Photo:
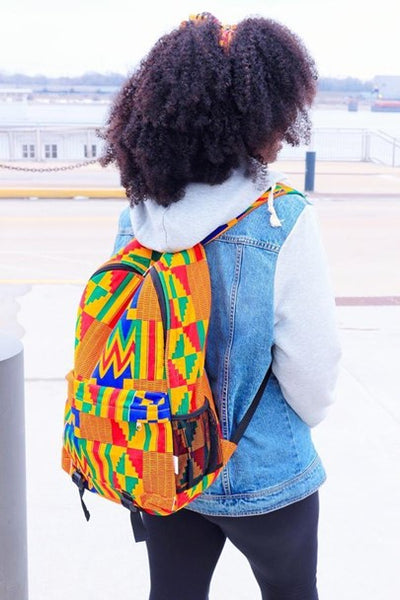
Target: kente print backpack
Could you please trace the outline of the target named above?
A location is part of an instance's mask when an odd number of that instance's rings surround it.
[[[268,380],[270,367],[252,403],[230,440],[222,438],[217,412],[205,369],[205,357],[211,302],[210,280],[204,245],[219,236],[251,211],[267,202],[274,217],[273,198],[294,191],[278,183],[273,190],[269,190],[240,215],[211,234],[202,242],[187,250],[174,253],[159,253],[142,246],[135,238],[96,271],[88,281],[79,306],[76,327],[74,366],[68,375],[68,395],[65,407],[62,466],[78,487],[86,520],[90,516],[82,497],[86,489],[122,505],[130,510],[132,528],[137,542],[146,538],[140,511],[161,515],[168,515],[184,507],[211,485],[233,453],[257,406]]]

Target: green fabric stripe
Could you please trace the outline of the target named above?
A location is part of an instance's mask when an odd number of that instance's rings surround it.
[[[163,262],[165,262],[169,268],[171,266],[173,258],[173,254],[168,252],[166,252],[162,255]]]
[[[145,428],[145,439],[144,444],[143,451],[148,451],[150,446],[151,432],[150,426],[148,423],[144,423],[143,425]]]
[[[151,257],[149,260],[149,258],[134,254],[135,255],[130,255],[130,259],[133,264],[139,265],[143,266],[145,270],[147,270],[151,264],[152,260]]]
[[[96,416],[100,416],[101,408],[101,406],[105,390],[105,388],[101,387],[100,386],[98,393],[96,402],[95,407],[95,414]]]
[[[127,402],[125,401],[122,408],[122,420],[126,421],[125,422],[129,421],[129,414],[131,405],[133,401],[133,400],[128,399],[130,400]]]
[[[95,475],[97,475],[98,469],[94,467],[94,466],[90,459],[89,453],[87,449],[87,440],[79,438],[79,443],[80,455],[84,454],[85,458],[86,458],[90,468],[90,471]]]
[[[135,351],[134,370],[133,379],[140,379],[140,365],[142,357],[141,354],[141,347],[142,325],[142,321],[139,319],[133,321],[134,325],[135,325],[134,330]]]
[[[173,278],[172,274],[169,274],[169,284],[171,292],[171,297],[176,298],[177,298],[177,294],[174,282],[174,278]]]
[[[204,323],[203,321],[198,321],[197,324],[197,328],[199,339],[201,346],[201,348],[204,348],[206,333]]]
[[[126,491],[130,494],[132,494],[137,485],[139,480],[137,477],[129,476],[125,476],[125,487]]]
[[[92,291],[90,295],[86,300],[86,304],[89,304],[96,300],[108,295],[109,291],[103,287],[101,285],[101,280]],[[94,277],[93,280],[95,279]]]
[[[137,429],[137,425],[136,421],[129,421],[128,424],[128,441],[131,441],[135,435]]]
[[[83,402],[84,392],[84,382],[79,382],[76,392],[77,399],[82,400]]]
[[[122,454],[119,459],[116,465],[115,466],[115,471],[119,474],[124,476],[125,474],[125,454]]]
[[[111,445],[113,444],[107,444],[105,445],[104,454],[105,458],[107,462],[108,469],[107,470],[107,480],[110,486],[110,487],[114,487],[113,485],[112,474],[114,470],[114,469],[110,456],[111,450],[113,446]]]
[[[109,300],[98,314],[96,318],[98,320],[102,320],[107,314],[115,303],[115,301],[126,287],[130,284],[132,279],[137,276],[133,273],[128,273],[125,278],[118,287],[116,291],[112,294]],[[138,285],[140,282],[138,280]]]
[[[188,392],[185,392],[184,397],[181,403],[180,404],[179,409],[177,412],[177,414],[187,414],[189,411],[190,407],[189,396]]]
[[[191,260],[190,261],[189,253],[185,250],[184,249],[181,253],[184,260],[185,264],[190,264]]]
[[[96,274],[92,275],[91,280],[98,286],[100,285],[102,280],[107,274],[107,272],[102,272],[98,273],[94,273]]]
[[[164,276],[164,272],[160,271],[158,273],[164,295],[164,304],[166,312],[166,318],[167,324],[166,322],[167,329],[170,325],[171,320],[170,311],[170,307],[168,299],[168,289],[165,280]]]
[[[188,304],[189,304],[189,299],[186,297],[182,297],[178,299],[178,302],[180,314],[180,318],[182,322],[184,322],[186,309]]]

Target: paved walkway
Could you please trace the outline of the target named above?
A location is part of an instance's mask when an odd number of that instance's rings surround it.
[[[400,198],[400,167],[394,168],[372,163],[362,162],[318,161],[317,159],[315,177],[315,191],[311,196],[327,198],[350,197],[358,197],[362,199],[368,196],[377,198],[388,197]],[[293,184],[300,190],[304,189],[304,163],[300,161],[279,161],[274,165],[289,175]]]
[[[63,407],[66,388],[63,376],[72,364],[73,326],[83,281],[111,251],[118,215],[125,201],[2,200],[0,204],[0,328],[23,339],[25,353],[30,600],[100,600],[116,596],[146,600],[148,587],[145,546],[132,543],[128,514],[117,506],[90,495],[87,500],[92,516],[89,525],[85,522],[75,488],[60,469],[60,451]],[[371,305],[371,298],[400,297],[399,257],[400,193],[396,196],[398,173],[390,171],[391,195],[381,192],[382,171],[375,177],[361,172],[365,165],[353,164],[346,168],[347,177],[354,168],[353,178],[371,183],[364,199],[345,193],[344,182],[340,198],[323,193],[313,195],[328,256],[336,298],[367,298],[366,306],[338,305],[337,314],[343,348],[343,357],[337,401],[326,421],[313,431],[314,440],[328,472],[328,481],[321,489],[320,552],[319,583],[321,600],[394,600],[400,597],[399,563],[400,549],[400,404],[397,372],[400,346],[400,305]],[[260,597],[245,559],[228,543],[213,579],[210,600],[254,600]],[[336,185],[345,166],[326,164],[324,178],[326,189]],[[292,166],[292,175],[302,178],[299,162]]]

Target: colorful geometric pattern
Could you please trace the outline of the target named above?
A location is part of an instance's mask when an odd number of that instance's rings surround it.
[[[165,304],[166,352],[166,374],[172,414],[177,415],[186,414],[196,411],[204,405],[205,394],[203,376],[204,371],[206,336],[209,322],[211,303],[211,291],[208,267],[204,248],[199,244],[191,249],[175,253],[165,253],[154,266],[161,286],[163,297],[159,300]]]
[[[202,243],[181,252],[160,254],[144,247],[135,239],[97,270],[88,282],[81,299],[77,318],[74,368],[68,376],[68,398],[66,402],[63,453],[63,468],[71,475],[77,471],[85,478],[89,490],[119,503],[128,493],[135,505],[155,514],[169,514],[186,505],[213,482],[236,447],[222,437],[214,403],[204,366],[211,304],[210,280],[204,245],[231,227],[251,211],[267,201],[267,191],[243,213],[210,235]],[[279,184],[275,189],[274,197],[293,191]]]

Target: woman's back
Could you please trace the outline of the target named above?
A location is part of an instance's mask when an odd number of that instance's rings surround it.
[[[256,209],[206,247],[212,286],[212,309],[208,339],[206,366],[225,436],[229,437],[250,403],[272,361],[272,375],[260,403],[233,457],[213,485],[186,508],[168,517],[144,516],[149,532],[148,548],[151,579],[150,600],[206,600],[212,573],[227,536],[248,557],[265,600],[316,600],[318,489],[326,476],[311,439],[310,428],[320,422],[332,400],[340,352],[335,325],[334,304],[324,257],[312,208],[302,195],[292,191]],[[232,27],[222,25],[214,16],[204,13],[183,22],[179,28],[160,39],[117,96],[105,131],[106,149],[102,164],[117,163],[131,206],[122,215],[116,249],[135,235],[142,244],[156,250],[172,252],[192,246],[241,213],[280,178],[268,171],[283,142],[295,145],[309,141],[310,123],[308,112],[316,91],[316,66],[298,37],[281,24],[262,18],[249,18]]]
[[[312,208],[303,196],[292,190],[275,201],[274,208],[278,220],[273,227],[268,206],[262,205],[221,236],[206,245],[212,288],[212,306],[206,360],[207,371],[218,408],[224,437],[230,438],[254,397],[272,359],[273,370],[279,377],[272,376],[260,404],[238,448],[221,477],[188,508],[209,514],[249,515],[278,508],[315,491],[325,479],[325,473],[312,443],[308,423],[313,426],[323,418],[326,408],[332,401],[339,347],[335,328],[334,307]],[[123,214],[116,249],[128,241],[124,233],[136,234],[140,242],[161,251],[171,251],[193,245],[213,231],[224,219],[228,221],[246,209],[260,194],[258,187],[238,171],[223,184],[211,187],[203,184],[189,185],[181,201],[167,208],[149,202]],[[274,186],[280,174],[270,174],[268,182]],[[319,368],[322,360],[325,368]]]

